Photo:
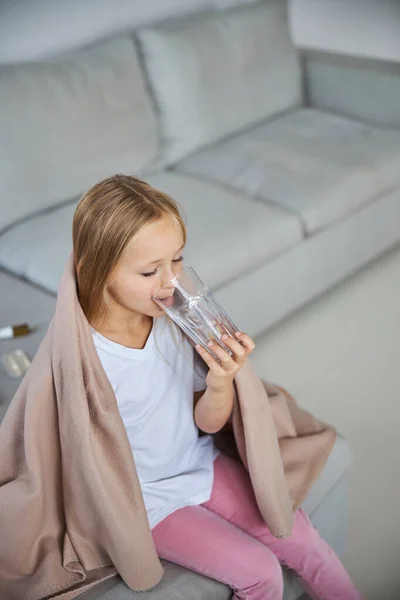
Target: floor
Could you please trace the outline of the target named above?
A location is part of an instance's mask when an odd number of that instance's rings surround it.
[[[260,375],[284,385],[296,396],[300,404],[321,418],[333,424],[349,441],[355,456],[355,463],[350,475],[350,525],[346,565],[357,585],[367,600],[400,600],[400,312],[400,248],[385,256],[279,325],[257,342],[252,361]]]

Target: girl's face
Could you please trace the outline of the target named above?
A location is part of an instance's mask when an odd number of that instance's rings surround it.
[[[113,271],[107,287],[110,298],[110,309],[118,312],[121,316],[130,317],[145,315],[152,317],[161,317],[165,313],[157,305],[152,298],[160,288],[181,272],[183,259],[182,252],[184,245],[182,228],[171,217],[167,216],[158,221],[143,227],[126,249]],[[165,296],[173,294],[174,288],[172,285],[165,290]]]

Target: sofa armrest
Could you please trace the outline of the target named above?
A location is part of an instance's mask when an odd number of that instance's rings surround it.
[[[306,101],[308,105],[354,118],[366,121],[385,127],[392,127],[400,129],[400,63],[388,62],[344,56],[312,51],[305,51],[303,55],[304,77]]]
[[[306,104],[386,127],[400,128],[400,35],[400,4],[395,0],[365,0],[361,2],[357,0],[290,0],[289,19],[293,41],[302,56],[305,73],[305,82]]]

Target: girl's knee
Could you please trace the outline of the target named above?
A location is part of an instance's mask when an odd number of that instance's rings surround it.
[[[273,555],[268,564],[268,568],[263,574],[263,581],[268,594],[267,598],[272,598],[277,600],[283,598],[283,575],[282,568],[277,558]]]
[[[283,575],[281,566],[275,555],[266,547],[260,546],[259,548],[246,556],[246,580],[242,589],[252,590],[255,598],[261,598],[277,600],[281,599],[283,594]]]

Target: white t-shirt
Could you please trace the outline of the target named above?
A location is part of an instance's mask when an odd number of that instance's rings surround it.
[[[116,396],[118,407],[129,438],[151,528],[155,526],[168,515],[182,507],[200,504],[210,499],[213,482],[213,462],[219,452],[215,447],[211,434],[199,437],[199,431],[195,425],[193,392],[206,389],[205,379],[206,371],[200,372],[193,348],[172,322],[166,323],[167,316],[153,319],[152,330],[143,349],[132,349],[113,342],[92,330],[93,339],[102,364]]]

